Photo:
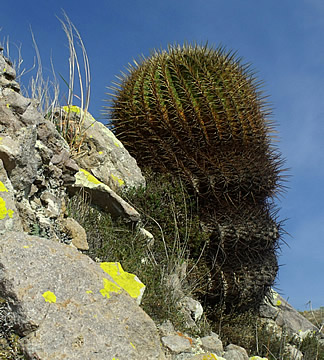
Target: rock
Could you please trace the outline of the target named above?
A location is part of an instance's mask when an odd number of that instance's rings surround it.
[[[27,109],[31,103],[31,100],[23,96],[19,93],[12,90],[12,89],[7,88],[2,91],[2,96],[3,96],[6,103],[11,105],[9,105],[13,112],[20,115],[24,113]]]
[[[276,292],[272,290],[269,298],[265,299],[260,309],[260,317],[273,320],[279,327],[283,328],[287,331],[290,336],[292,336],[301,332],[305,332],[309,330],[314,331],[318,330],[310,321],[305,318],[296,310],[285,300]]]
[[[170,320],[165,320],[159,327],[158,325],[159,332],[162,338],[163,337],[176,335],[176,332],[173,325]]]
[[[180,307],[182,311],[187,313],[194,322],[199,321],[203,313],[203,308],[201,304],[196,300],[190,297],[186,296],[184,296],[179,302],[178,306]]]
[[[3,163],[0,158],[0,236],[7,231],[13,230],[22,231],[22,224],[15,204],[13,192],[13,188],[11,183],[7,176],[7,174],[4,168]]]
[[[41,235],[57,240],[60,234],[56,233],[56,220],[62,216],[62,199],[67,198],[66,186],[73,184],[75,180],[74,175],[79,168],[71,156],[68,144],[57,131],[54,124],[45,119],[37,109],[38,104],[36,100],[26,98],[20,94],[18,89],[6,83],[14,81],[15,72],[11,67],[10,62],[0,54],[0,159],[3,163],[6,172],[14,190],[14,198],[17,211],[19,213],[24,231]]]
[[[75,220],[71,218],[64,218],[59,222],[61,229],[61,231],[71,238],[72,243],[77,249],[82,250],[89,250],[89,246],[87,240],[87,236],[85,231],[83,227]]]
[[[295,360],[302,360],[303,358],[303,353],[295,347],[289,344],[286,345],[286,350],[289,354],[289,358]]]
[[[9,136],[0,136],[0,157],[2,160],[5,168],[8,173],[10,173],[15,166],[15,162],[19,155],[19,148],[17,147],[17,143]]]
[[[206,336],[202,338],[201,339],[201,347],[206,351],[208,351],[216,354],[220,356],[222,355],[224,350],[223,347],[222,341],[218,338],[218,335],[214,334],[210,336]]]
[[[226,359],[220,356],[218,356],[212,353],[205,353],[203,354],[198,354],[193,357],[190,358],[190,360],[233,360],[231,359]]]
[[[3,78],[7,79],[8,80],[14,80],[16,77],[16,72],[12,66],[12,64],[9,59],[5,58],[1,53],[0,56],[0,79]]]
[[[162,344],[173,353],[176,354],[183,353],[181,352],[191,351],[191,343],[188,337],[177,335],[171,335],[169,336],[165,336],[161,338]]]
[[[186,276],[187,263],[186,265],[185,261],[181,266],[176,267],[173,273],[168,276],[166,280],[167,285],[170,289],[179,310],[183,316],[186,323],[186,327],[193,330],[198,330],[196,323],[201,317],[203,313],[203,309],[201,304],[196,300],[186,295],[182,289]]]
[[[1,296],[15,309],[16,315],[14,327],[19,335],[23,336],[21,342],[26,355],[31,358],[48,359],[117,359],[124,360],[135,359],[165,359],[154,323],[127,293],[106,273],[88,257],[69,246],[19,232],[8,232],[1,237],[0,248],[0,280]]]
[[[225,349],[225,352],[223,356],[228,360],[249,360],[249,357],[245,349],[239,346],[233,344],[229,344]]]
[[[82,141],[81,150],[76,159],[79,166],[89,172],[100,181],[109,186],[112,190],[117,191],[123,188],[127,188],[145,186],[145,180],[140,169],[137,165],[136,161],[128,152],[123,145],[108,128],[101,123],[97,121],[88,113],[84,113],[79,107],[75,106],[68,107],[66,106],[61,109],[56,109],[56,115],[62,117],[69,117],[69,121],[74,121],[82,124]]]
[[[75,193],[79,191],[83,191],[87,192],[90,196],[91,202],[99,207],[104,211],[109,213],[115,217],[121,216],[134,222],[138,222],[140,219],[140,214],[132,207],[118,195],[108,186],[97,179],[87,171],[81,168],[75,176],[76,182],[69,188],[70,192]]]
[[[99,265],[103,271],[110,275],[113,280],[133,298],[135,299],[137,304],[140,305],[145,289],[145,285],[141,282],[137,276],[124,271],[120,263],[118,262],[104,262]]]

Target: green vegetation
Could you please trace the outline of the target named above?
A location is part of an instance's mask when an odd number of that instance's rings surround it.
[[[13,327],[14,323],[13,314],[9,304],[7,300],[0,298],[0,360],[24,360],[25,358],[21,349],[19,342],[20,337],[16,334]]]
[[[199,256],[208,237],[201,231],[199,219],[196,214],[196,203],[186,193],[180,180],[176,180],[165,176],[155,176],[151,174],[147,176],[148,184],[146,189],[131,190],[122,195],[142,214],[142,226],[154,236],[154,240],[145,237],[140,230],[140,226],[136,226],[121,219],[112,219],[109,214],[105,214],[89,205],[86,194],[80,194],[72,198],[68,208],[71,216],[75,218],[86,230],[90,249],[88,253],[90,257],[104,261],[117,261],[121,263],[126,272],[135,273],[147,287],[142,302],[142,307],[157,323],[161,323],[165,320],[172,318],[179,330],[183,330],[183,323],[177,307],[175,298],[167,284],[168,276],[175,273],[186,262],[191,277],[184,280],[182,286],[190,294],[192,287],[201,288],[206,275],[201,273],[201,280],[193,282],[194,275],[198,280]]]

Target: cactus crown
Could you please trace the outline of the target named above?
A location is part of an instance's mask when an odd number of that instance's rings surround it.
[[[177,172],[203,196],[219,200],[225,198],[237,201],[242,197],[250,197],[257,201],[273,194],[278,184],[280,162],[277,153],[270,143],[272,124],[269,118],[270,111],[260,89],[261,83],[257,81],[249,65],[241,63],[234,53],[226,52],[224,48],[213,49],[206,46],[190,45],[180,46],[169,46],[168,51],[155,52],[150,58],[143,58],[141,62],[129,67],[129,74],[124,74],[117,85],[112,103],[111,120],[112,128],[141,166],[148,166],[157,171],[166,171]]]

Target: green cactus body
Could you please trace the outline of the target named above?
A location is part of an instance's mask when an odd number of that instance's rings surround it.
[[[213,267],[215,296],[230,304],[247,308],[259,303],[274,281],[278,267],[275,254],[278,247],[279,229],[269,212],[269,200],[280,190],[282,174],[280,154],[272,144],[273,125],[269,118],[270,111],[249,65],[245,65],[232,53],[226,53],[223,48],[213,49],[203,46],[171,46],[167,51],[155,52],[152,56],[129,68],[129,74],[125,74],[117,85],[110,109],[111,128],[142,167],[148,167],[158,172],[166,172],[180,175],[189,188],[196,191],[200,199],[202,221],[211,226],[213,235],[210,240],[210,251],[214,253],[217,265]]]
[[[268,118],[268,110],[255,79],[248,66],[242,64],[231,54],[226,54],[222,48],[215,50],[199,46],[169,47],[169,52],[160,52],[129,69],[130,74],[122,79],[113,101],[112,112],[112,126],[119,138],[141,165],[150,167],[157,171],[177,172],[204,197],[220,201],[224,199],[239,202],[242,197],[247,198],[255,202],[263,202],[264,198],[273,195],[277,187],[279,175],[280,159],[270,144],[271,123]]]

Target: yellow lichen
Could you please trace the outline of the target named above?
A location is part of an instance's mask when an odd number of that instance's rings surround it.
[[[89,294],[93,293],[93,291],[91,290],[87,290],[86,293]]]
[[[135,280],[135,275],[124,271],[121,266],[119,262],[104,262],[100,264],[101,268],[112,277],[115,282],[128,293],[131,297],[136,298],[141,295],[141,290],[145,285]]]
[[[100,293],[105,297],[110,298],[112,292],[113,293],[119,293],[123,290],[120,287],[111,281],[105,278],[103,278],[104,286],[104,288],[100,290]]]
[[[83,173],[86,177],[87,181],[88,181],[95,184],[102,184],[102,182],[101,182],[92,175],[87,171],[83,169],[78,170]]]
[[[81,112],[81,109],[77,106],[63,106],[64,111],[68,112],[72,112],[79,113]]]
[[[116,182],[117,182],[119,186],[123,186],[124,185],[124,181],[116,176],[112,174],[111,173],[111,178]]]
[[[56,297],[54,293],[50,291],[47,291],[42,294],[42,295],[44,298],[46,302],[52,303],[56,303]]]
[[[203,356],[202,360],[218,360],[216,356],[214,354],[210,353],[208,354],[207,354],[204,356]]]
[[[4,219],[6,217],[7,213],[6,203],[4,199],[1,196],[0,198],[0,220]]]
[[[114,142],[114,145],[117,147],[119,147],[119,144],[116,142]]]
[[[135,349],[136,349],[135,345],[131,342],[130,341],[130,345]]]
[[[7,108],[10,108],[10,104],[8,102],[6,105]]]
[[[2,182],[0,180],[0,192],[8,192],[8,190]],[[0,139],[1,141],[1,137]]]

